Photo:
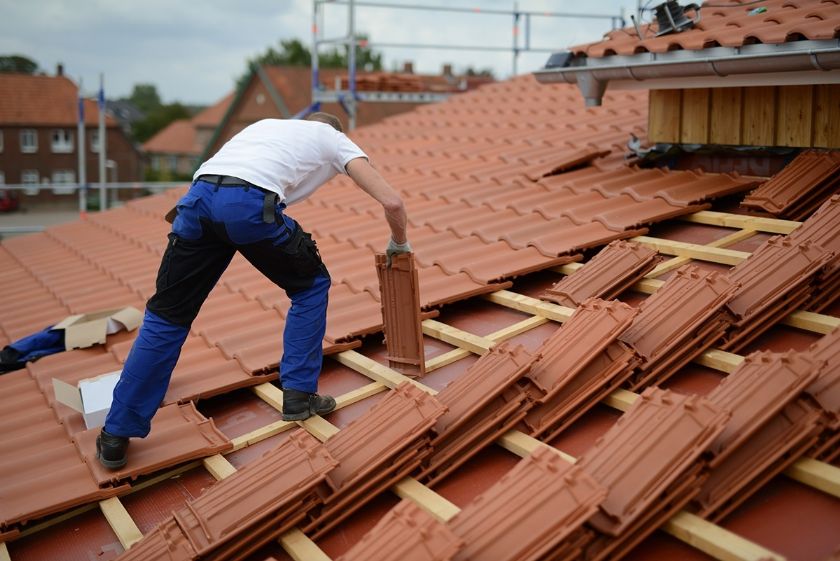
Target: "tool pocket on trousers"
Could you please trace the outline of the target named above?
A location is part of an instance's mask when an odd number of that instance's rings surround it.
[[[314,276],[320,272],[322,268],[322,261],[315,242],[309,233],[304,232],[298,225],[287,241],[278,246],[291,273],[296,276],[309,278]]]

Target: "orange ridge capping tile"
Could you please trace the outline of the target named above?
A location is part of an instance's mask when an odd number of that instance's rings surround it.
[[[832,258],[833,254],[817,244],[807,241],[797,241],[784,236],[776,236],[769,239],[747,259],[730,270],[727,277],[738,287],[735,296],[726,306],[736,318],[722,349],[737,351],[767,329],[777,320],[798,308],[807,300],[810,293],[809,286],[819,272]]]
[[[212,558],[228,558],[231,554],[239,558],[249,554],[277,535],[291,528],[301,521],[308,510],[321,501],[321,497],[331,491],[326,474],[338,465],[321,443],[300,428],[275,448],[204,491],[201,495],[174,513],[121,557],[122,561],[155,559],[190,560],[213,553]]]
[[[152,421],[150,434],[145,438],[131,440],[127,465],[117,470],[109,470],[103,467],[96,458],[96,438],[100,431],[99,427],[76,434],[73,439],[81,455],[100,485],[105,485],[151,473],[186,461],[209,456],[232,449],[231,441],[216,428],[212,419],[208,419],[199,413],[192,402],[184,404],[174,404],[165,406],[159,409]]]
[[[753,485],[753,480],[773,471],[773,476],[802,454],[790,455],[792,447],[801,448],[803,452],[813,444],[820,415],[812,406],[794,404],[804,388],[815,380],[825,365],[812,359],[808,353],[791,352],[784,353],[756,352],[748,356],[738,369],[725,378],[718,387],[705,397],[711,402],[732,414],[724,430],[711,444],[710,477],[703,485],[695,504],[702,514],[711,514],[725,507],[728,513],[736,506],[734,499],[739,503],[750,496],[741,490]],[[794,432],[786,431],[784,439],[778,439],[780,428],[791,424],[785,422],[788,418],[793,420]]]
[[[740,206],[759,211],[765,211],[775,216],[791,220],[802,220],[813,212],[840,187],[840,151],[805,150],[796,156],[785,168],[744,198]]]
[[[442,479],[518,423],[526,414],[529,396],[516,384],[530,369],[537,356],[520,345],[501,343],[482,356],[462,375],[447,385],[436,397],[448,410],[437,422],[434,427],[435,436],[431,442],[434,450],[418,478],[429,479],[432,484]]]
[[[652,387],[644,391],[627,412],[586,452],[580,457],[576,465],[608,489],[608,494],[590,523],[598,531],[609,536],[618,536],[630,528],[634,521],[650,509],[660,509],[666,506],[660,502],[661,493],[690,469],[693,464],[702,465],[701,455],[724,429],[730,415],[704,398],[693,395],[683,395]]]
[[[436,398],[406,381],[390,392],[365,413],[326,441],[325,445],[330,454],[339,462],[339,466],[329,474],[328,479],[337,492],[326,498],[323,510],[311,516],[309,524],[301,528],[315,539],[349,516],[374,496],[392,485],[418,468],[423,460],[432,450],[429,444],[429,433],[439,417],[447,410]]]
[[[456,561],[476,560],[511,561],[535,561],[541,558],[582,526],[597,511],[598,505],[607,497],[607,490],[581,468],[567,462],[546,447],[541,447],[520,461],[493,486],[480,495],[449,521],[448,525],[455,535],[463,539],[466,545],[455,557]]]
[[[656,250],[632,241],[617,240],[610,243],[572,275],[568,275],[545,291],[540,297],[564,306],[576,307],[588,298],[595,297],[611,300],[637,281],[654,268],[657,260]]]
[[[620,336],[620,340],[630,346],[643,360],[631,385],[635,389],[655,380],[661,382],[708,348],[723,335],[731,320],[725,305],[734,297],[737,286],[724,274],[703,270],[693,265],[685,265],[676,271],[662,287],[640,305],[640,311],[629,328]]]
[[[393,255],[388,265],[386,255],[380,253],[375,256],[376,269],[379,281],[381,307],[389,367],[409,377],[422,377],[425,373],[425,360],[420,311],[419,282],[413,253]]]
[[[637,362],[633,351],[617,339],[636,317],[637,310],[619,301],[607,301],[591,298],[582,303],[568,320],[547,339],[538,351],[540,356],[527,375],[529,393],[534,403],[524,420],[530,434],[546,440],[545,435],[559,433],[593,405],[624,382],[631,374]]]
[[[465,543],[459,538],[443,523],[439,521],[408,499],[402,501],[385,515],[365,536],[336,561],[450,561]]]
[[[126,485],[101,488],[94,479],[84,461],[54,415],[43,395],[24,369],[0,376],[0,428],[4,432],[0,443],[0,542],[12,539],[19,533],[15,526],[80,505],[112,497],[128,489]]]

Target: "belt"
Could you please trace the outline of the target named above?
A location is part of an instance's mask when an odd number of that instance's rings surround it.
[[[276,223],[275,208],[278,194],[272,191],[262,188],[244,180],[233,176],[222,175],[204,174],[195,179],[216,185],[217,190],[220,187],[243,187],[247,189],[253,188],[262,192],[265,194],[263,205],[262,218],[264,222],[269,224]]]

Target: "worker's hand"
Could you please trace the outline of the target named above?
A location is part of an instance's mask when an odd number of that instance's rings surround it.
[[[392,256],[403,253],[408,253],[412,251],[411,247],[408,241],[402,244],[394,242],[393,238],[389,238],[389,243],[386,250],[386,266],[390,268],[391,264]]]

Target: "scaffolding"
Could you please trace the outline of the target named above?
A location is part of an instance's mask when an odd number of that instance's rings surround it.
[[[613,29],[625,27],[624,13],[617,15],[519,10],[517,2],[511,10],[422,5],[418,4],[394,4],[382,2],[359,0],[313,0],[311,55],[311,105],[295,117],[300,117],[320,109],[321,103],[337,103],[347,112],[349,129],[355,129],[358,103],[368,101],[426,103],[442,101],[451,93],[431,92],[358,91],[356,80],[356,47],[428,49],[511,52],[513,76],[517,74],[519,55],[524,52],[553,53],[557,48],[532,47],[531,42],[531,17],[609,20]],[[356,37],[356,7],[483,15],[512,16],[512,45],[508,47],[502,46],[370,42]],[[343,88],[339,79],[333,89],[321,86],[319,78],[319,58],[320,48],[326,45],[342,45],[347,47],[347,87]],[[348,13],[347,35],[335,38],[326,38],[322,36],[325,5],[347,5]]]

